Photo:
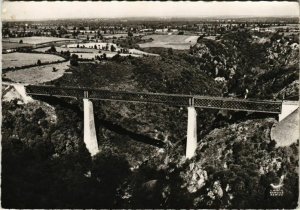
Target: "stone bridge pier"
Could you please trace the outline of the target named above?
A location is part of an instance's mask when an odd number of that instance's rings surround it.
[[[85,98],[83,99],[84,117],[84,143],[85,143],[88,150],[91,154],[91,156],[92,156],[96,155],[99,151],[96,133],[94,116],[93,105],[93,104],[89,99]]]
[[[195,154],[197,146],[197,114],[194,106],[189,106],[188,109],[188,118],[187,129],[187,133],[186,152],[186,158],[190,159],[191,158],[195,156]]]

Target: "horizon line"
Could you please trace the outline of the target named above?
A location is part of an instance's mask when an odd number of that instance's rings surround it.
[[[62,17],[56,18],[41,18],[35,19],[31,18],[25,19],[13,19],[15,20],[3,18],[2,21],[14,22],[25,21],[45,21],[64,20],[68,20],[87,19],[85,20],[92,19],[139,19],[137,18],[146,19],[195,19],[216,18],[224,19],[225,18],[300,18],[296,15],[288,15],[264,16],[244,15],[214,15],[212,16],[204,16],[200,17],[194,16],[180,16],[182,17],[174,16],[163,16],[159,17],[155,16],[130,16],[110,17],[82,17],[84,18],[78,17],[67,18]]]

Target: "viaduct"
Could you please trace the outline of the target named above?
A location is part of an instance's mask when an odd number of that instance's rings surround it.
[[[4,83],[7,87],[4,92],[13,87],[23,98],[25,102],[32,98],[28,96],[46,96],[62,98],[71,98],[79,100],[83,100],[84,116],[84,141],[88,150],[92,156],[98,153],[98,146],[95,127],[93,105],[92,101],[94,100],[115,101],[139,103],[144,103],[165,104],[171,106],[187,107],[188,115],[187,131],[186,158],[192,158],[195,154],[197,146],[197,118],[196,107],[214,109],[220,109],[238,111],[255,112],[279,114],[279,123],[285,118],[295,111],[299,107],[299,103],[288,103],[284,101],[255,100],[217,97],[193,95],[166,94],[156,93],[127,92],[119,91],[111,91],[99,89],[71,87],[60,87],[41,85],[28,85],[12,83]]]

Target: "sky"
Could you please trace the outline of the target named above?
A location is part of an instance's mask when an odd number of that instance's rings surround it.
[[[131,17],[206,17],[229,16],[252,16],[256,17],[277,16],[299,16],[299,6],[297,2],[242,2],[157,2],[144,2],[140,1],[132,2],[115,2],[117,1],[109,2],[49,2],[45,1],[41,2],[10,2],[4,1],[2,5],[2,20],[31,20],[50,19],[73,18],[108,18]]]

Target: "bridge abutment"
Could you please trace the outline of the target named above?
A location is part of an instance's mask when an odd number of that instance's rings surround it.
[[[299,102],[297,101],[283,101],[282,106],[282,110],[280,115],[279,113],[279,122],[281,121],[292,113],[297,109],[299,108]]]
[[[188,106],[188,117],[187,132],[186,157],[187,158],[189,159],[195,156],[195,154],[197,146],[197,114],[194,106],[190,106],[189,108]]]
[[[95,124],[94,117],[93,106],[92,102],[88,99],[83,99],[84,111],[84,143],[85,143],[88,150],[91,154],[93,156],[99,152],[98,144],[96,134]]]

